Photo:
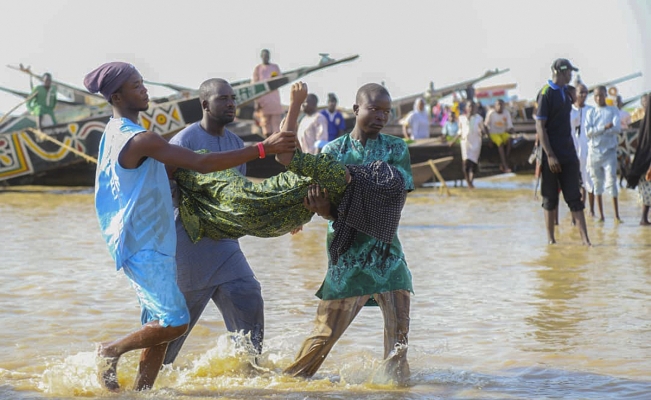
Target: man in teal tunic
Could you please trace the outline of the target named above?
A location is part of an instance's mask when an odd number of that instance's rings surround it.
[[[286,368],[285,373],[295,376],[310,377],[315,374],[334,345],[364,305],[380,305],[384,320],[384,353],[383,374],[401,384],[409,378],[409,368],[407,360],[407,341],[409,327],[410,295],[413,291],[411,275],[396,231],[390,244],[358,231],[347,250],[334,258],[332,248],[336,236],[337,218],[342,218],[341,205],[337,212],[325,212],[315,209],[321,216],[336,220],[330,222],[327,237],[327,245],[330,250],[327,274],[320,288],[316,294],[321,300],[318,306],[314,331],[305,341],[293,364]],[[358,90],[353,110],[356,116],[356,123],[351,133],[342,136],[326,145],[322,152],[333,156],[344,165],[366,165],[378,161],[383,161],[398,170],[402,176],[405,192],[414,189],[408,148],[402,139],[379,133],[388,121],[391,110],[391,99],[387,90],[379,84],[366,84]],[[368,211],[379,214],[385,211],[381,208]]]
[[[26,104],[28,111],[33,115],[37,117],[37,128],[40,129],[45,126],[56,125],[56,120],[54,115],[54,111],[57,101],[57,93],[56,86],[52,85],[51,73],[45,73],[42,78],[43,84],[33,87],[32,96]]]
[[[359,90],[355,107],[356,125],[351,134],[340,137],[326,146],[322,154],[285,153],[277,155],[277,160],[288,167],[288,171],[258,183],[253,183],[233,170],[204,174],[179,169],[174,175],[181,190],[180,213],[185,228],[193,242],[205,236],[215,239],[252,235],[260,237],[280,236],[308,222],[314,213],[335,221],[330,224],[327,241],[330,256],[327,275],[317,295],[322,299],[318,308],[315,332],[306,340],[294,364],[284,371],[288,374],[305,377],[314,375],[332,347],[364,305],[379,305],[384,315],[385,335],[383,374],[401,383],[409,378],[409,368],[406,357],[409,322],[410,292],[413,292],[411,278],[397,234],[400,213],[408,191],[414,189],[408,150],[402,139],[379,133],[386,123],[391,109],[391,98],[381,85],[369,84]],[[294,132],[300,107],[307,94],[307,87],[302,83],[295,83],[290,91],[290,107],[282,129]]]

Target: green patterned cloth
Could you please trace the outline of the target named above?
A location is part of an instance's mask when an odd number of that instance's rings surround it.
[[[174,175],[180,193],[179,210],[183,225],[192,241],[196,242],[204,236],[217,240],[227,238],[237,238],[247,235],[259,237],[273,237],[280,236],[310,221],[313,214],[302,205],[309,186],[316,183],[327,189],[332,203],[338,204],[346,187],[344,164],[339,163],[333,156],[322,154],[314,155],[297,152],[285,172],[256,183],[251,181],[234,169],[204,174],[184,169],[177,169]]]
[[[315,296],[325,300],[339,299],[403,289],[413,292],[412,279],[397,233],[395,234],[387,252],[387,248],[380,240],[358,231],[355,240],[345,253],[334,262],[329,258],[328,268],[325,279]],[[345,165],[367,165],[379,160],[384,161],[395,168],[402,174],[406,190],[410,191],[414,189],[408,148],[403,139],[388,135],[381,134],[374,140],[367,140],[365,145],[346,134],[327,144],[321,152],[335,156],[337,161]],[[327,246],[329,249],[335,236],[332,222],[330,221],[327,236]],[[372,298],[367,305],[376,305]]]

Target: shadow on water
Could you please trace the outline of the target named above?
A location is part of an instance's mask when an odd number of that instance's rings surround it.
[[[578,251],[573,247],[549,246],[545,254],[530,264],[538,267],[535,271],[540,283],[537,293],[533,295],[541,301],[537,302],[538,313],[524,320],[534,328],[534,335],[537,341],[543,344],[541,348],[531,350],[536,351],[561,352],[570,350],[580,338],[581,330],[577,327],[586,317],[583,312],[581,304],[576,301],[582,292],[588,290],[585,276],[588,262],[587,251]]]

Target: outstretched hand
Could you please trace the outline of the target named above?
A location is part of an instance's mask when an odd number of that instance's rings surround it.
[[[290,104],[296,104],[300,105],[306,100],[308,93],[308,88],[306,83],[299,81],[291,85],[290,92]]]

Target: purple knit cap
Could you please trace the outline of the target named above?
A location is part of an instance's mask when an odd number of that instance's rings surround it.
[[[84,85],[89,92],[94,93],[100,92],[106,100],[110,102],[110,97],[128,80],[133,73],[137,71],[133,65],[125,62],[110,62],[104,64],[87,74],[84,80]]]

